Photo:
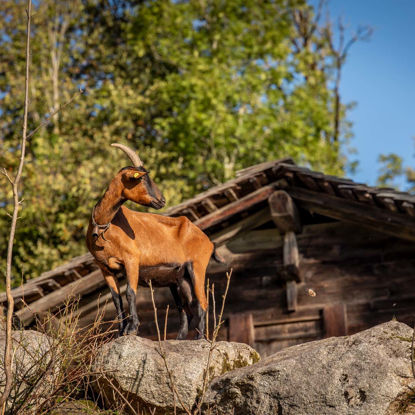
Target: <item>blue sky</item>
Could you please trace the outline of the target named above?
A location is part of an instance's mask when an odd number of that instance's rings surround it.
[[[379,168],[377,160],[379,154],[393,152],[403,157],[406,165],[414,167],[415,160],[415,89],[415,0],[329,0],[330,13],[333,19],[342,16],[349,29],[353,30],[360,24],[370,25],[374,30],[371,40],[367,42],[360,42],[353,45],[344,69],[341,90],[343,102],[357,101],[357,106],[349,114],[349,119],[354,122],[353,131],[355,136],[351,143],[358,152],[356,157],[359,161],[358,171],[351,177],[355,180],[367,183],[371,185],[375,184]]]

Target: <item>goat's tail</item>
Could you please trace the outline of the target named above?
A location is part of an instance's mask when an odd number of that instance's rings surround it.
[[[226,263],[226,261],[219,253],[218,255],[217,249],[215,244],[214,243],[214,248],[211,256],[213,259],[219,263]]]

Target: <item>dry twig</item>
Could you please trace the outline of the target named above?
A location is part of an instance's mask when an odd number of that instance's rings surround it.
[[[151,281],[150,279],[149,283],[154,313],[154,316],[157,333],[159,349],[160,356],[162,357],[166,370],[168,374],[172,392],[173,394],[173,398],[174,412],[176,415],[176,396],[184,411],[189,415],[192,415],[190,410],[185,406],[179,394],[178,394],[176,386],[171,372],[168,366],[166,353],[163,346],[162,346],[157,314],[157,309],[154,298],[154,292]]]
[[[12,320],[14,308],[14,300],[11,291],[11,280],[13,249],[19,209],[24,199],[19,199],[19,187],[21,180],[24,164],[27,140],[31,137],[44,126],[50,123],[54,115],[55,115],[65,108],[85,91],[79,90],[70,100],[55,110],[32,131],[28,135],[27,130],[29,99],[29,85],[30,81],[29,77],[30,61],[30,43],[31,21],[32,1],[28,0],[26,12],[27,16],[26,41],[26,59],[25,82],[25,95],[22,138],[20,147],[21,151],[18,169],[15,178],[11,178],[5,167],[0,171],[7,179],[12,187],[13,199],[13,212],[11,216],[11,221],[7,252],[6,269],[6,281],[7,309],[6,340],[4,354],[4,367],[6,378],[6,382],[3,392],[0,397],[0,407],[4,415],[6,407],[6,403],[12,387],[12,358],[11,354],[12,344],[12,339],[11,335],[12,329]]]
[[[10,230],[7,255],[6,268],[6,292],[8,304],[7,309],[6,340],[4,354],[4,367],[6,379],[4,390],[0,397],[0,406],[5,413],[6,403],[10,393],[12,385],[12,361],[11,357],[12,345],[12,319],[14,308],[14,300],[11,291],[11,277],[12,257],[13,247],[19,208],[19,185],[23,169],[25,154],[27,134],[27,126],[29,99],[29,76],[30,54],[30,39],[31,17],[31,9],[32,5],[31,0],[28,0],[26,13],[27,13],[26,55],[25,92],[23,128],[20,160],[17,173],[13,181],[4,170],[4,173],[12,185],[14,206]]]
[[[226,273],[227,282],[224,294],[222,296],[222,303],[220,313],[218,319],[218,323],[216,326],[216,318],[215,320],[215,324],[211,340],[208,340],[210,344],[205,372],[204,371],[202,390],[200,395],[198,404],[194,413],[194,415],[199,415],[206,391],[206,390],[209,379],[209,369],[213,351],[216,346],[216,340],[220,329],[224,322],[223,317],[224,309],[229,287],[232,274],[232,269]],[[214,286],[212,283],[212,296],[214,305],[213,310],[214,316],[216,316],[215,308],[214,293]]]

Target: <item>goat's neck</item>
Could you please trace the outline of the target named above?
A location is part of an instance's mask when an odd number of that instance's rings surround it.
[[[122,187],[118,180],[114,179],[110,184],[108,188],[103,196],[97,204],[95,208],[94,217],[95,222],[100,225],[103,225],[111,222],[117,212],[126,199],[122,197]]]

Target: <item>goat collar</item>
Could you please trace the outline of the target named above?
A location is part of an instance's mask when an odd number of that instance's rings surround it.
[[[106,240],[104,234],[109,229],[111,222],[110,222],[106,224],[100,225],[96,223],[94,217],[96,206],[95,206],[92,212],[91,219],[93,227],[92,232],[92,236],[96,239],[98,239],[101,235],[103,239],[105,242]],[[102,229],[101,233],[98,232]]]

